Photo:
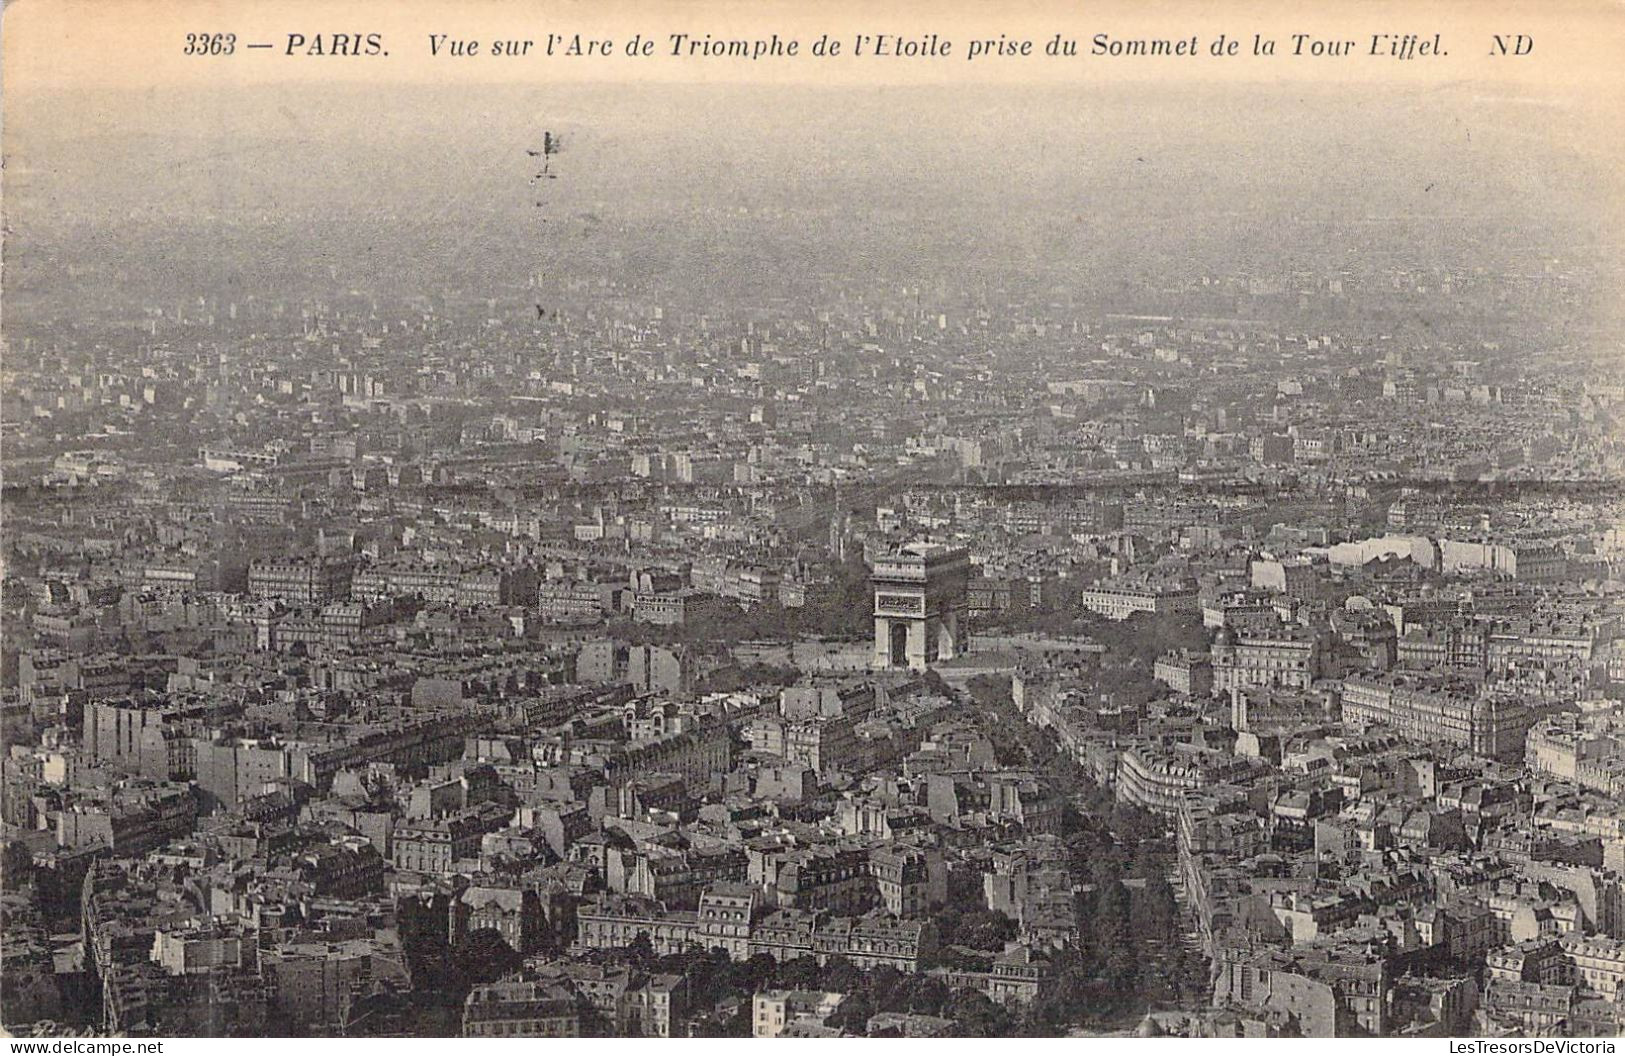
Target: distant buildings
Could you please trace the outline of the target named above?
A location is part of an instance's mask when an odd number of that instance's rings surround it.
[[[1453,745],[1489,758],[1522,759],[1527,731],[1535,718],[1531,710],[1514,697],[1460,681],[1417,679],[1396,675],[1377,678],[1359,675],[1343,682],[1342,719],[1356,729],[1383,727],[1417,742]]]
[[[462,1036],[489,1038],[582,1037],[581,1012],[577,995],[568,985],[549,981],[521,979],[504,980],[474,987],[465,1001],[462,1024]]]
[[[827,1032],[828,1022],[840,1008],[845,999],[844,994],[807,991],[768,990],[753,994],[751,1006],[752,1036],[757,1038],[837,1036],[837,1032]]]
[[[1503,238],[1504,271],[1407,243],[1404,258],[1163,275],[1136,316],[1101,315],[1073,285],[987,288],[924,274],[905,291],[813,266],[769,274],[792,295],[745,305],[681,297],[682,270],[615,267],[558,284],[559,318],[515,317],[485,293],[366,286],[148,296],[170,274],[70,262],[68,281],[117,274],[104,296],[71,296],[73,326],[7,321],[4,623],[16,660],[0,666],[6,1031],[52,1034],[559,1037],[954,1035],[1031,1020],[1057,1033],[1095,1027],[1081,998],[1110,984],[1145,1036],[1617,1035],[1625,1018],[1625,601],[1625,506],[1606,484],[1622,474],[1616,352],[1572,325],[1551,349],[1503,334],[1505,320],[1571,319],[1597,293],[1567,244],[1560,259]],[[1388,333],[1369,320],[1418,315],[1450,324]],[[724,218],[720,238],[766,221],[756,204]],[[502,977],[471,986],[469,958],[502,960]]]
[[[1194,584],[1126,578],[1107,582],[1082,592],[1079,599],[1081,606],[1112,620],[1123,620],[1140,613],[1157,615],[1176,613],[1195,613],[1199,611],[1199,594]]]

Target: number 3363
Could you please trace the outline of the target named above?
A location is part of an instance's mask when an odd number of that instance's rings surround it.
[[[235,33],[188,33],[185,38],[184,55],[229,55],[234,53],[236,40]]]

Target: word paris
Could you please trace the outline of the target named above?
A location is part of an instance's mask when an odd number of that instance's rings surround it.
[[[804,49],[802,40],[774,35],[755,38],[720,38],[705,34],[671,33],[661,37],[638,34],[622,41],[583,34],[548,34],[538,39],[506,39],[487,41],[429,34],[429,48],[432,56],[471,57],[475,56],[640,57],[759,60],[802,56],[825,57],[940,59],[962,57],[967,61],[1022,58],[1031,56],[1074,57],[1081,54],[1104,57],[1184,57],[1206,53],[1218,57],[1245,54],[1275,56],[1276,41],[1256,35],[1247,43],[1221,34],[1204,48],[1198,37],[1179,38],[1127,39],[1100,32],[1084,41],[1055,34],[1042,41],[995,36],[955,41],[934,33],[914,35],[856,33],[849,41],[822,35]],[[1406,59],[1445,54],[1438,33],[1429,38],[1416,34],[1372,34],[1368,51],[1361,42],[1345,39],[1323,40],[1297,32],[1287,38],[1281,54],[1314,57],[1345,57],[1358,54]]]

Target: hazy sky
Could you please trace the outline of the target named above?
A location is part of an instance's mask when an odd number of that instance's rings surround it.
[[[942,6],[904,5],[883,18],[803,5],[519,4],[366,6],[270,5],[118,5],[118,17],[91,17],[72,0],[24,0],[8,8],[5,27],[5,203],[11,283],[79,256],[204,275],[230,268],[264,278],[309,266],[420,283],[450,273],[511,275],[545,243],[547,259],[567,270],[573,254],[631,255],[639,267],[846,267],[892,273],[919,256],[1021,267],[1043,257],[1113,272],[1187,257],[1197,267],[1299,257],[1305,266],[1328,266],[1344,253],[1427,253],[1462,242],[1482,254],[1500,242],[1571,247],[1619,244],[1625,170],[1618,66],[1597,67],[1598,27],[1621,26],[1617,5],[1502,5],[1509,29],[1537,30],[1537,54],[1521,65],[1458,54],[1438,65],[1390,62],[1353,66],[1088,63],[964,66],[907,62],[829,67],[835,88],[804,84],[809,67],[611,63],[590,67],[494,58],[435,63],[411,57],[430,26],[487,39],[587,26],[624,40],[631,29],[842,34],[936,26],[964,35],[971,25]],[[1279,6],[1160,5],[1158,16],[1032,3],[1003,8],[1001,27],[1119,35],[1298,27],[1354,34],[1358,26],[1409,29],[1423,20],[1377,3],[1328,20]],[[293,31],[383,31],[395,52],[387,59],[288,59],[268,53],[179,61],[185,30],[233,25],[244,43]],[[547,129],[568,137],[555,180],[535,189],[525,153]],[[1459,26],[1462,4],[1439,8],[1429,25]]]

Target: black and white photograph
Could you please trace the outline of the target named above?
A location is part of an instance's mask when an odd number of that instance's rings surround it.
[[[513,2],[22,0],[5,6],[0,403],[0,1021],[7,1039],[130,1039],[129,1046],[6,1052],[189,1053],[154,1039],[562,1039],[1551,1039],[1603,1054],[1625,1030],[1625,55],[1625,9],[1612,3],[1128,4]]]

